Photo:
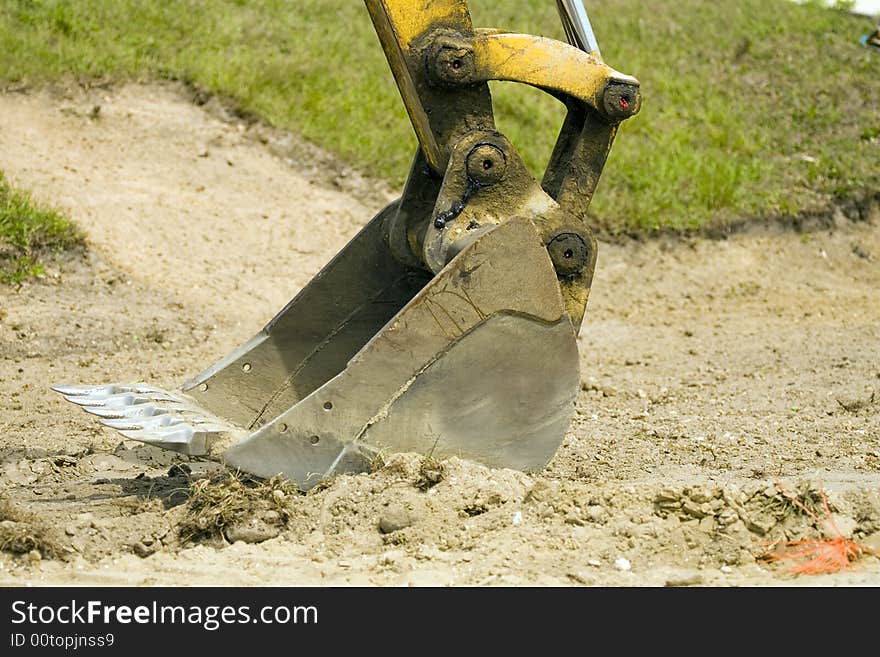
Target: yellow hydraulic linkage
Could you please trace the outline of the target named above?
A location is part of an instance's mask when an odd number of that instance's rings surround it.
[[[581,0],[556,0],[570,44],[536,36],[473,28],[466,0],[365,0],[420,143],[402,197],[384,208],[309,284],[254,337],[172,392],[141,383],[54,387],[63,395],[127,437],[189,454],[213,457],[260,477],[282,474],[307,489],[333,473],[366,469],[377,454],[404,451],[462,456],[495,466],[535,470],[547,465],[568,429],[580,380],[577,335],[584,315],[596,261],[596,241],[587,224],[587,210],[620,122],[640,111],[639,82],[604,65]],[[495,127],[489,87],[490,80],[512,80],[540,88],[565,103],[568,113],[541,183],[534,179],[509,141]]]
[[[518,214],[526,214],[536,225],[558,271],[572,321],[579,325],[584,312],[596,255],[596,244],[585,222],[586,212],[621,120],[638,113],[641,101],[638,81],[603,64],[580,0],[559,0],[560,14],[572,41],[587,49],[536,36],[473,28],[466,0],[365,0],[421,146],[408,183],[398,221],[408,222],[391,233],[407,237],[407,244],[397,244],[399,255],[423,261],[435,272],[484,231]],[[490,79],[519,82],[542,89],[566,104],[568,114],[541,186],[531,179],[511,144],[496,131],[488,85]],[[423,216],[425,202],[439,207],[432,228],[412,219]],[[414,209],[406,201],[422,203]],[[448,201],[448,205],[437,202],[437,196]],[[453,219],[456,227],[446,229]],[[490,197],[498,198],[494,208]]]

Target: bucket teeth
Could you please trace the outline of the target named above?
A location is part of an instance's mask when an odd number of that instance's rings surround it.
[[[75,396],[65,395],[64,398],[68,401],[77,405],[84,406],[113,409],[125,408],[140,404],[145,404],[152,400],[148,397],[130,393],[121,393],[119,394],[98,396],[86,395],[81,395]]]
[[[180,423],[172,426],[160,427],[152,429],[143,429],[121,430],[119,431],[124,437],[140,441],[162,446],[170,444],[186,444],[190,442],[196,432],[192,426],[184,423]]]
[[[140,384],[130,386],[118,385],[111,385],[100,387],[72,386],[59,386],[52,388],[62,393],[65,399],[70,402],[87,408],[126,409],[153,402],[180,404],[184,403],[180,397],[154,387]],[[73,389],[72,393],[66,392]]]
[[[183,419],[167,413],[148,417],[120,418],[106,418],[99,421],[104,425],[119,430],[141,430],[154,429],[167,426],[183,424]]]
[[[145,384],[111,384],[100,386],[59,385],[52,388],[61,394],[66,400],[77,405],[87,412],[99,417],[102,424],[120,432],[124,437],[191,455],[204,455],[215,438],[238,431],[233,427],[203,411],[192,402],[179,395]]]
[[[183,410],[183,406],[176,408],[169,404],[168,407],[161,407],[151,403],[149,404],[139,404],[132,406],[120,408],[110,408],[91,406],[83,406],[82,409],[87,412],[102,418],[113,419],[152,417],[167,414],[175,410]]]
[[[154,429],[134,430],[120,430],[119,433],[126,438],[163,448],[191,455],[197,455],[204,454],[207,450],[208,441],[212,437],[212,433],[195,429],[186,423]]]
[[[136,384],[109,384],[97,386],[79,385],[56,385],[51,388],[62,395],[74,397],[85,396],[99,398],[122,393],[131,393],[144,394],[159,393],[164,392],[160,389],[140,382]]]

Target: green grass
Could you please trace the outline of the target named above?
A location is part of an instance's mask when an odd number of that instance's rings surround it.
[[[14,189],[0,171],[0,283],[18,283],[26,278],[42,274],[44,270],[40,258],[47,252],[69,249],[82,244],[82,237],[72,223],[58,210],[35,203],[28,194]]]
[[[607,63],[642,80],[644,98],[643,113],[623,126],[591,208],[599,225],[612,232],[719,227],[755,217],[768,219],[825,209],[834,201],[880,190],[880,57],[857,42],[872,26],[871,20],[785,0],[710,2],[703,0],[605,0],[590,3],[592,20]],[[401,185],[416,143],[364,5],[356,0],[163,0],[5,0],[0,6],[0,80],[34,82],[71,76],[84,80],[158,77],[183,80],[227,98],[273,125],[295,131],[395,186]],[[534,172],[542,170],[563,117],[559,104],[539,92],[508,84],[494,85],[499,127],[513,140]],[[549,0],[471,0],[475,23],[562,38],[554,3]]]

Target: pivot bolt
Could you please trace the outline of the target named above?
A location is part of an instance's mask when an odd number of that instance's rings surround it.
[[[472,79],[475,73],[475,60],[472,48],[449,41],[441,41],[433,50],[430,62],[429,70],[432,74],[432,81],[441,86],[455,86],[461,84],[465,84]]]
[[[607,116],[612,119],[625,119],[634,115],[639,111],[641,103],[641,99],[639,87],[631,84],[618,82],[612,82],[606,88],[603,94],[602,103],[603,108]]]
[[[570,232],[558,233],[548,244],[547,248],[553,264],[558,274],[562,276],[571,276],[579,274],[588,264],[590,256],[590,249],[587,243],[580,235]]]
[[[475,182],[482,186],[489,186],[502,180],[506,173],[507,164],[504,152],[499,148],[491,144],[479,144],[472,149],[467,158],[466,166],[468,177]]]

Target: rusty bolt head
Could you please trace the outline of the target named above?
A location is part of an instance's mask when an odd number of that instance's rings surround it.
[[[433,73],[432,77],[435,82],[445,86],[466,83],[475,76],[475,60],[473,50],[468,47],[447,43],[441,43],[433,52],[430,63],[429,70]]]
[[[467,173],[470,179],[483,186],[493,185],[503,179],[506,173],[507,164],[504,152],[499,148],[491,144],[479,144],[472,149],[467,158]]]

